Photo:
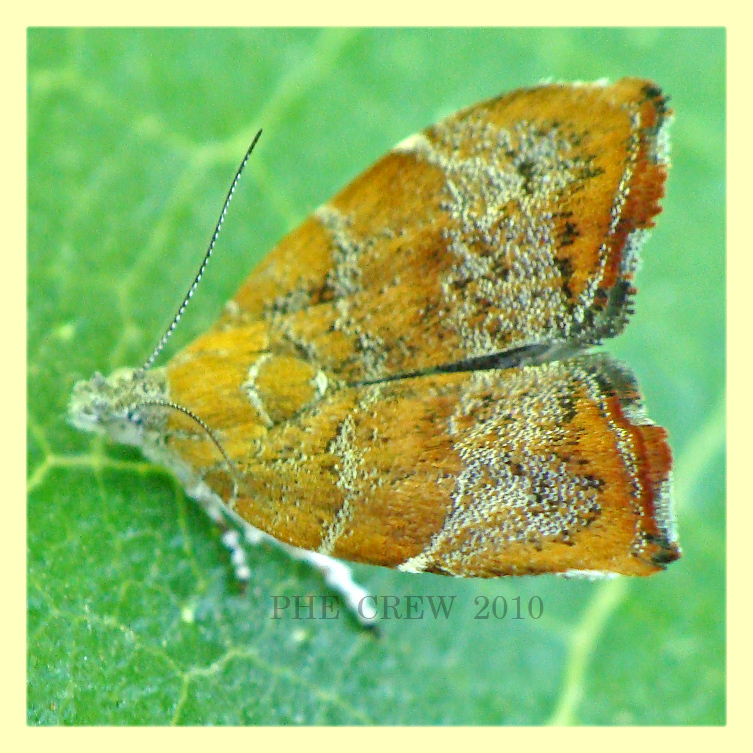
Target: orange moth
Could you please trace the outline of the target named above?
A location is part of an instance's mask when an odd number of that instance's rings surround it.
[[[293,555],[317,565],[353,609],[365,593],[338,559],[470,578],[549,573],[651,575],[680,556],[671,504],[671,455],[664,430],[648,418],[630,368],[589,348],[622,331],[631,312],[639,250],[660,208],[668,166],[667,127],[671,116],[660,88],[646,80],[624,79],[614,84],[542,84],[474,105],[403,141],[287,236],[248,277],[215,325],[162,367],[151,366],[168,335],[145,365],[76,384],[68,412],[73,425],[141,448],[147,457],[176,473],[187,493],[228,526],[225,537],[241,577],[250,577],[238,539],[275,541]],[[210,251],[168,334],[175,326],[206,265]]]

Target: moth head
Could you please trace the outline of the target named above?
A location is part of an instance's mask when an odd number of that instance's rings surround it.
[[[107,377],[98,372],[89,380],[82,380],[75,384],[68,408],[68,421],[78,429],[106,435],[114,442],[139,446],[143,446],[148,439],[154,439],[165,431],[166,419],[165,411],[154,406],[168,400],[166,381],[160,369],[146,371],[142,369],[122,368]]]

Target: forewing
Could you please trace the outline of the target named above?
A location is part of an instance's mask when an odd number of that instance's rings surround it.
[[[232,504],[242,517],[286,543],[351,560],[405,569],[466,576],[484,576],[585,570],[647,575],[678,556],[669,505],[671,460],[664,430],[652,424],[642,409],[632,374],[607,356],[584,356],[537,366],[416,377],[363,386],[304,393],[317,377],[301,372],[298,409],[281,408],[281,397],[262,385],[279,369],[290,374],[290,362],[276,364],[273,356],[258,373],[257,396],[266,417],[246,409],[254,431],[223,412],[216,400],[202,413],[242,476],[239,495]],[[216,449],[201,431],[184,423],[169,436],[168,447],[201,474],[222,499],[232,499],[232,478]],[[182,376],[175,368],[170,372],[171,394],[191,408],[193,396],[182,389]]]
[[[302,354],[347,381],[371,380],[444,366],[518,348],[567,345],[575,349],[620,332],[628,315],[639,246],[658,211],[666,173],[666,104],[660,90],[647,80],[625,79],[613,85],[543,86],[515,92],[464,110],[398,145],[280,243],[243,285],[218,326],[233,327],[261,318],[269,324],[273,350]]]

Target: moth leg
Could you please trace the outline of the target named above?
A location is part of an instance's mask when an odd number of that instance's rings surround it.
[[[351,568],[343,562],[330,556],[284,544],[270,536],[266,536],[270,542],[282,549],[291,557],[304,562],[320,572],[326,585],[340,596],[348,609],[357,619],[361,625],[367,628],[375,628],[377,621],[376,613],[372,616],[364,614],[362,607],[365,598],[371,594],[354,580]]]
[[[275,546],[293,559],[304,562],[319,572],[322,576],[326,585],[339,596],[361,625],[367,628],[376,628],[377,617],[365,614],[361,608],[364,598],[371,594],[354,580],[351,568],[341,561],[326,555],[292,546],[279,541],[270,535],[251,525],[231,511],[213,491],[204,482],[200,482],[186,489],[187,494],[197,501],[206,513],[222,530],[222,542],[229,550],[236,577],[245,586],[251,578],[251,571],[243,544],[255,546],[265,543]]]
[[[228,509],[214,493],[205,484],[200,484],[191,489],[187,489],[187,493],[198,502],[200,506],[208,516],[221,530],[221,540],[224,546],[229,550],[231,562],[234,568],[235,576],[245,588],[250,580],[251,574],[239,529],[239,524],[235,517],[231,515]]]
[[[235,573],[236,578],[240,581],[244,589],[250,580],[251,576],[251,570],[247,560],[246,553],[243,547],[240,534],[235,528],[225,527],[221,537],[222,542],[230,552],[231,560]]]

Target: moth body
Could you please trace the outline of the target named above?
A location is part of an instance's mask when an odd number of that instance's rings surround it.
[[[125,370],[76,385],[70,407],[71,421],[81,429],[104,431],[115,441],[135,445],[177,474],[189,493],[227,510],[230,516],[321,563],[333,557],[419,572],[469,577],[551,573],[649,575],[680,556],[671,504],[671,455],[664,430],[647,417],[634,376],[624,364],[587,350],[622,331],[631,312],[639,250],[659,210],[668,164],[666,131],[671,116],[661,91],[649,81],[627,78],[613,85],[550,85],[514,92],[464,110],[400,144],[281,241],[241,287],[218,322],[161,369]]]

